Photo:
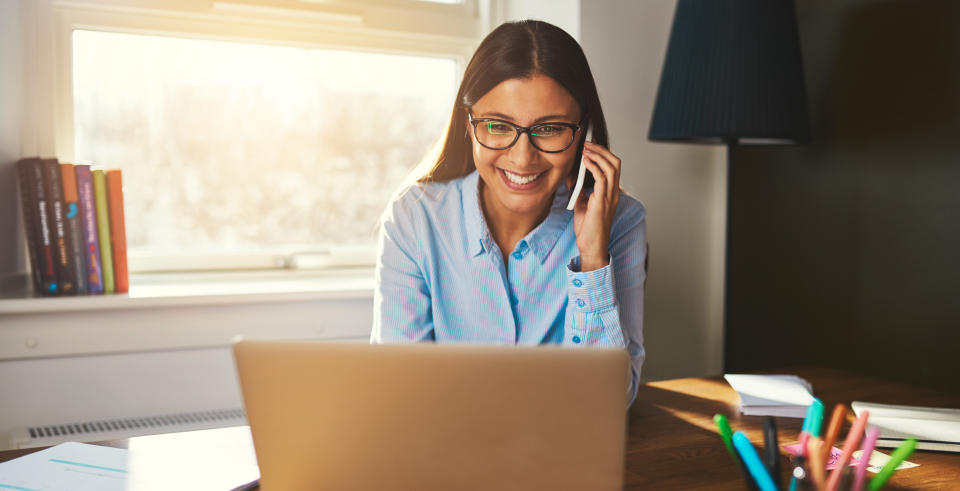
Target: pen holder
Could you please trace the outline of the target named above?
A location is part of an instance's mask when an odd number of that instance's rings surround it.
[[[858,418],[847,436],[844,446],[849,455],[831,447],[839,430],[839,423],[831,424],[826,442],[818,436],[810,436],[819,433],[819,426],[812,432],[806,422],[800,437],[799,451],[790,464],[785,481],[780,469],[781,456],[775,421],[771,416],[764,420],[764,456],[763,460],[744,432],[733,433],[725,415],[717,414],[714,418],[720,435],[732,458],[741,469],[747,489],[758,489],[762,491],[779,491],[785,489],[792,491],[812,490],[843,491],[880,490],[897,468],[916,449],[916,439],[908,439],[891,454],[890,458],[875,475],[869,477],[867,470],[879,431],[875,428],[870,428],[864,433],[867,417]],[[861,457],[866,460],[854,459],[854,450],[862,440],[863,444]]]

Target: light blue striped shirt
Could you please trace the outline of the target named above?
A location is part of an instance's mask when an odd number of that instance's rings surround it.
[[[645,236],[645,209],[637,200],[621,191],[610,237],[611,264],[595,271],[580,272],[572,212],[565,209],[571,191],[563,184],[557,189],[549,215],[511,250],[508,267],[484,220],[479,201],[477,171],[464,177],[442,183],[414,184],[393,202],[385,214],[380,234],[374,303],[373,343],[394,343],[427,341],[533,345],[551,343],[573,347],[596,346],[628,349],[632,362],[633,376],[628,400],[634,401],[644,355],[642,327],[646,245]]]

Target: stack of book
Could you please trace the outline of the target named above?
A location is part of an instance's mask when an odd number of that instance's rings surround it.
[[[747,415],[801,418],[805,416],[807,409],[814,401],[812,385],[804,379],[794,375],[729,374],[723,376],[740,397],[740,409],[742,414]]]
[[[122,293],[128,291],[129,283],[127,266],[121,170],[91,170],[89,165],[60,164],[56,159],[27,158],[18,162],[18,171],[24,221],[35,290],[44,295]]]

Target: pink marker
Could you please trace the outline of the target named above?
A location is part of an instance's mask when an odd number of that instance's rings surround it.
[[[870,427],[867,431],[862,448],[863,452],[860,458],[860,462],[855,472],[855,477],[854,482],[851,488],[852,491],[861,491],[865,484],[866,471],[880,432],[878,427]]]
[[[869,411],[864,410],[856,420],[847,435],[837,466],[831,473],[827,482],[826,491],[837,491],[841,479],[850,462],[853,453],[860,442],[864,432],[869,416]]]

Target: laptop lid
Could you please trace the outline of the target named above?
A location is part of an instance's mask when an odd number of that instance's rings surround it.
[[[293,341],[241,341],[234,344],[234,354],[261,474],[261,487],[266,490],[337,489],[442,489],[446,490],[535,489],[622,489],[629,359],[622,350],[440,344],[378,345]]]

